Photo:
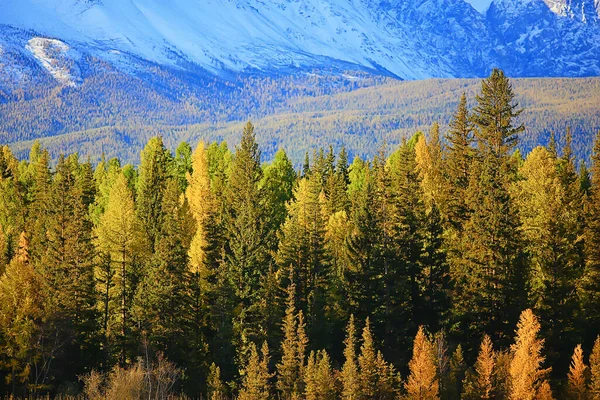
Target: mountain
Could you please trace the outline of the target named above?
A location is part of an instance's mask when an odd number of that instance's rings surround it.
[[[466,78],[487,76],[492,67],[502,67],[510,77],[580,77],[600,75],[600,0],[471,0],[478,10],[465,0],[0,0],[0,143],[7,143],[23,157],[33,140],[40,139],[53,153],[78,151],[87,157],[105,153],[136,161],[141,144],[152,135],[161,134],[172,147],[182,140],[226,140],[233,143],[245,120],[255,120],[265,155],[293,142],[296,161],[312,146],[344,143],[354,154],[371,155],[383,141],[393,144],[419,129],[425,130],[434,120],[445,124],[464,88],[473,96],[478,80],[399,82],[433,78]],[[577,134],[577,155],[588,158],[592,138],[600,127],[600,78],[517,80],[520,99],[528,110],[524,121],[529,125],[523,150],[545,141],[550,131],[562,132],[570,125]]]
[[[137,74],[157,65],[194,75],[211,74],[226,76],[233,74],[274,75],[309,69],[359,70],[407,79],[485,76],[493,66],[502,67],[510,76],[588,76],[600,74],[600,5],[598,0],[493,0],[485,16],[463,0],[4,0],[0,5],[0,73],[4,87],[17,80],[39,79],[40,68],[63,85],[75,85],[89,73],[90,61],[99,60],[113,65],[122,73]]]

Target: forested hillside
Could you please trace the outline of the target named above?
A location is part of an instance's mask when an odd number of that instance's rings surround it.
[[[405,82],[353,72],[345,74],[316,71],[311,74],[270,78],[239,77],[234,80],[181,76],[155,66],[150,74],[141,78],[123,74],[96,60],[88,60],[93,72],[74,88],[50,82],[32,87],[27,85],[2,89],[0,76],[0,137],[20,157],[26,157],[34,139],[40,139],[55,161],[60,153],[76,152],[97,162],[103,152],[110,158],[118,157],[125,162],[137,163],[139,152],[151,137],[161,134],[167,147],[173,151],[181,141],[226,141],[230,146],[238,142],[245,122],[251,118],[262,130],[258,139],[265,160],[270,160],[279,148],[285,149],[295,165],[300,165],[306,151],[332,144],[337,153],[343,144],[351,156],[373,157],[378,147],[385,142],[395,147],[418,130],[426,131],[433,122],[439,122],[443,134],[464,90],[472,100],[480,85],[480,80],[435,80]],[[526,110],[519,118],[528,128],[521,136],[520,148],[525,153],[539,144],[546,144],[551,131],[555,132],[560,143],[564,143],[564,133],[569,126],[574,134],[573,147],[576,156],[588,159],[591,153],[593,138],[600,126],[600,78],[553,79],[514,79],[516,99]]]
[[[96,164],[74,153],[59,156],[54,167],[48,150],[37,141],[30,147],[28,159],[20,160],[5,144],[0,153],[0,395],[23,396],[60,395],[96,399],[165,398],[169,395],[218,400],[231,399],[599,399],[600,389],[600,132],[587,167],[575,158],[573,131],[560,131],[546,143],[527,152],[516,151],[534,129],[519,122],[533,111],[521,111],[510,81],[497,69],[473,93],[472,82],[466,82],[448,125],[434,124],[397,144],[380,145],[373,156],[350,159],[343,140],[323,148],[288,136],[293,153],[312,146],[299,169],[283,149],[264,164],[262,122],[243,126],[238,144],[200,142],[194,150],[184,141],[172,153],[161,136],[149,138],[135,166],[111,157]],[[384,108],[386,92],[404,86],[397,84],[315,100],[338,101]],[[587,104],[574,98],[563,115],[577,115]],[[381,94],[380,106],[361,93]],[[316,104],[297,101],[306,113]],[[533,85],[530,89],[538,96],[542,87]],[[543,118],[528,122],[544,126]]]

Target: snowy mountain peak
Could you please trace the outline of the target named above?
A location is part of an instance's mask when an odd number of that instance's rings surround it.
[[[578,20],[584,23],[598,22],[600,14],[600,0],[544,0],[550,9],[556,14],[565,17]]]
[[[55,79],[66,85],[76,85],[81,76],[79,64],[88,56],[105,61],[128,73],[137,73],[139,62],[147,62],[190,73],[205,71],[215,74],[276,74],[318,68],[345,70],[356,69],[408,79],[484,76],[493,66],[501,66],[514,75],[594,75],[600,73],[600,25],[591,23],[598,20],[598,0],[442,0],[103,0],[3,0],[0,6],[0,29],[11,33],[0,37],[0,44],[31,58]],[[481,11],[489,5],[485,17],[472,6]]]

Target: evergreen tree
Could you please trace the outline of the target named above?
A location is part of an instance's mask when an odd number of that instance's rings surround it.
[[[323,210],[320,198],[320,184],[317,176],[313,175],[307,179],[302,179],[294,193],[295,200],[288,204],[288,217],[281,229],[279,237],[279,247],[276,259],[281,271],[286,276],[292,277],[296,288],[296,295],[299,309],[306,311],[310,330],[313,337],[317,337],[316,333],[321,324],[316,322],[323,320],[323,309],[325,298],[325,287],[327,275],[325,253],[325,222],[323,218]]]
[[[569,399],[576,400],[587,400],[587,390],[586,375],[587,365],[585,365],[583,357],[583,351],[580,344],[574,350],[568,376],[568,391]]]
[[[421,267],[423,278],[423,288],[422,292],[423,302],[427,306],[423,311],[422,321],[431,329],[438,330],[447,325],[450,303],[449,294],[452,288],[449,266],[444,246],[444,236],[440,211],[434,202],[424,221],[423,238],[423,252],[421,262]]]
[[[238,397],[239,400],[266,400],[271,398],[270,383],[271,374],[269,372],[269,352],[267,343],[264,341],[261,351],[261,356],[259,356],[256,346],[252,343],[249,347],[249,358],[245,369],[242,373],[243,379],[242,387]]]
[[[221,376],[220,369],[215,363],[211,363],[210,370],[207,382],[208,391],[207,396],[209,400],[225,400],[225,386],[221,380]]]
[[[335,381],[332,373],[329,356],[324,350],[316,352],[312,351],[311,352],[307,360],[307,364],[304,373],[304,398],[307,400],[332,400],[336,398],[335,389]]]
[[[348,211],[349,207],[348,189],[349,177],[347,153],[344,147],[342,146],[334,172],[331,171],[325,183],[325,193],[327,200],[326,208],[328,216],[340,211]]]
[[[450,124],[450,128],[446,136],[446,140],[448,143],[448,148],[446,159],[444,164],[447,171],[448,189],[448,202],[445,212],[448,223],[454,228],[459,230],[469,217],[469,209],[466,201],[466,192],[470,181],[471,167],[474,157],[473,140],[473,127],[467,106],[466,94],[462,93],[458,108]]]
[[[590,189],[590,193],[588,205],[588,214],[585,232],[586,258],[584,274],[582,281],[582,308],[586,316],[587,327],[595,327],[600,326],[600,316],[596,311],[600,306],[600,207],[600,132],[599,130],[595,143],[592,156],[591,179],[592,185]]]
[[[452,355],[450,362],[450,370],[448,376],[448,383],[446,386],[446,394],[442,393],[442,399],[459,399],[463,391],[463,381],[465,377],[466,365],[461,345],[458,345]]]
[[[263,173],[261,168],[260,153],[252,124],[248,123],[245,128],[240,145],[236,149],[235,157],[231,166],[231,173],[226,193],[225,218],[225,236],[227,245],[226,249],[225,260],[228,271],[228,279],[234,294],[234,313],[233,317],[235,345],[239,360],[245,359],[248,342],[258,338],[263,338],[267,335],[261,328],[262,315],[260,306],[263,294],[263,279],[267,273],[270,260],[269,248],[265,245],[271,242],[266,218],[268,214],[264,207],[264,197],[259,185]]]
[[[492,346],[492,342],[489,336],[485,335],[482,341],[477,359],[474,367],[474,371],[467,375],[465,380],[464,399],[494,399],[496,391],[495,388],[496,356]]]
[[[590,367],[590,376],[589,395],[592,400],[596,400],[600,399],[600,336],[598,336],[595,341],[590,357],[589,361]]]
[[[174,167],[173,176],[177,179],[179,186],[180,192],[185,192],[187,185],[187,174],[192,172],[192,147],[186,142],[184,141],[180,143],[175,152],[175,157],[173,161],[173,169]]]
[[[143,249],[143,233],[135,216],[135,210],[133,196],[124,175],[120,174],[117,178],[111,190],[105,212],[102,216],[95,232],[96,238],[96,246],[99,252],[106,254],[109,259],[113,284],[107,288],[108,293],[105,299],[106,303],[102,306],[105,330],[104,334],[108,342],[119,349],[119,358],[121,365],[127,361],[132,338],[132,321],[130,313],[131,304],[140,275],[139,266],[139,255]]]
[[[347,325],[346,334],[344,356],[345,360],[341,372],[342,390],[342,394],[341,398],[345,400],[356,400],[361,398],[361,385],[359,371],[357,363],[356,350],[356,333],[353,314],[351,316]]]
[[[167,149],[165,148],[161,137],[154,137],[148,141],[141,154],[139,173],[136,190],[136,215],[145,234],[148,243],[153,252],[157,240],[161,234],[160,229],[162,225],[162,216],[161,212],[164,193],[166,186],[167,179],[170,175],[170,170],[171,156]]]
[[[518,319],[514,311],[520,309],[525,300],[523,296],[526,273],[526,266],[519,236],[519,222],[516,210],[510,196],[510,186],[516,175],[510,153],[516,145],[519,133],[523,131],[523,125],[514,126],[513,121],[520,113],[514,101],[514,95],[511,84],[501,71],[495,69],[489,78],[482,81],[481,94],[477,96],[477,103],[472,116],[478,147],[466,195],[471,211],[470,219],[465,223],[458,258],[453,260],[453,274],[456,281],[454,315],[467,342],[471,342],[484,332],[494,332],[503,343],[509,342],[509,325]]]
[[[393,245],[386,246],[394,256],[389,256],[388,269],[384,270],[386,281],[385,299],[391,303],[387,307],[386,321],[399,321],[387,331],[394,332],[383,337],[389,343],[390,349],[408,347],[409,328],[426,323],[429,306],[424,299],[425,286],[424,267],[425,260],[424,225],[426,218],[426,208],[423,200],[424,196],[419,180],[416,164],[415,146],[422,134],[417,133],[410,141],[402,144],[397,152],[389,157],[392,199],[393,209],[383,210],[382,215],[393,213],[393,229],[388,235],[392,240]],[[430,236],[431,241],[427,246],[430,251],[431,261],[437,263],[439,257],[433,241],[438,240]],[[438,265],[433,265],[431,271],[437,274]],[[393,341],[403,338],[404,342],[393,345]]]
[[[304,362],[304,354],[300,358],[300,352],[305,352],[302,348],[303,344],[299,342],[298,331],[299,326],[298,324],[295,305],[295,286],[292,282],[288,288],[288,300],[285,318],[282,328],[283,332],[283,340],[281,344],[281,362],[277,364],[277,388],[282,399],[293,399],[298,397],[302,393],[300,388],[302,376],[301,372]]]
[[[546,380],[546,376],[551,369],[541,369],[545,359],[542,353],[544,340],[538,338],[540,325],[536,317],[530,309],[526,309],[521,315],[517,328],[515,342],[511,347],[512,359],[510,366],[510,389],[509,398],[512,400],[534,400]]]
[[[47,323],[46,328],[51,338],[60,343],[64,353],[55,363],[54,376],[74,380],[77,373],[86,367],[93,366],[95,356],[97,356],[96,295],[94,284],[94,248],[92,242],[92,224],[88,217],[88,209],[91,202],[89,191],[92,183],[89,174],[78,174],[79,164],[77,160],[70,166],[68,160],[60,156],[52,184],[48,208],[48,220],[46,228],[46,249],[37,268],[44,293]]]
[[[377,398],[378,392],[378,374],[377,355],[373,341],[369,320],[367,317],[362,335],[362,342],[358,359],[358,363],[360,370],[361,397],[366,399]]]
[[[413,356],[409,363],[409,368],[410,372],[407,380],[405,384],[405,389],[407,393],[407,399],[414,400],[432,400],[439,399],[439,381],[435,361],[435,355],[432,343],[427,337],[423,327],[419,327],[413,346]]]
[[[284,150],[279,150],[275,155],[272,163],[265,168],[263,178],[260,185],[267,199],[265,206],[271,213],[269,220],[270,225],[269,229],[274,232],[277,231],[285,219],[287,214],[286,205],[293,197],[293,191],[296,180],[296,173],[290,160]]]
[[[148,263],[146,273],[141,279],[133,305],[133,309],[138,327],[152,349],[161,351],[171,360],[177,363],[184,361],[190,357],[189,353],[185,351],[189,342],[185,330],[189,300],[186,288],[187,252],[188,242],[184,228],[184,220],[189,217],[180,200],[179,181],[175,179],[168,179],[163,197],[161,212],[163,216],[161,230],[162,234],[157,240],[154,254]],[[193,342],[197,350],[203,350],[201,346]],[[190,366],[188,373],[194,368]]]

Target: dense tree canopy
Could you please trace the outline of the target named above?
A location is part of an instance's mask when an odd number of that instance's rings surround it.
[[[448,128],[435,124],[394,148],[381,147],[373,159],[356,158],[350,163],[345,148],[315,149],[298,172],[283,149],[277,152],[272,162],[263,163],[254,126],[249,122],[233,152],[223,143],[181,144],[172,156],[159,136],[149,140],[136,167],[104,158],[94,167],[74,154],[53,159],[39,143],[33,144],[28,160],[18,160],[6,145],[0,149],[0,396],[83,395],[92,400],[128,390],[132,397],[160,398],[168,392],[213,399],[505,399],[596,398],[600,392],[600,167],[600,134],[589,165],[577,171],[570,132],[565,132],[563,143],[537,147],[523,156],[515,148],[524,128],[516,120],[520,112],[511,83],[499,70],[483,81],[471,110],[465,93]]]

